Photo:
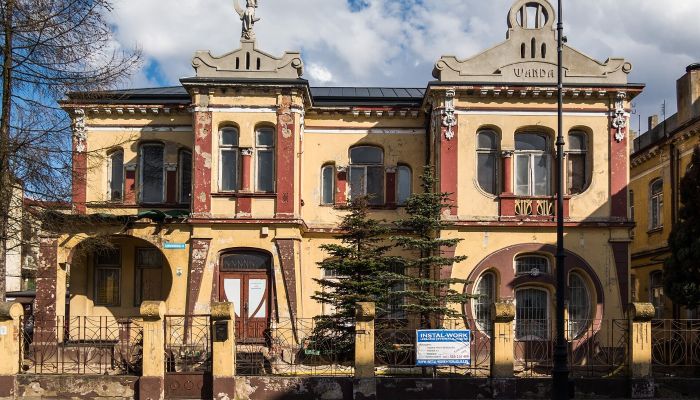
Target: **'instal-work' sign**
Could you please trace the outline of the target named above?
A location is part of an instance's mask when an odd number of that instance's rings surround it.
[[[470,344],[471,330],[418,330],[416,338],[416,365],[421,366],[469,366],[471,361],[470,350]]]

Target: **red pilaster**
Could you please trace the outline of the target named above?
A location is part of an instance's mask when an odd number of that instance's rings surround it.
[[[276,217],[292,217],[294,213],[295,178],[294,173],[295,151],[295,117],[291,110],[292,102],[291,96],[284,95],[280,97],[280,102],[277,113],[278,120],[277,129],[277,179],[276,190],[277,194],[276,209]]]
[[[136,204],[136,164],[129,164],[125,166],[125,183],[124,204],[131,205]]]
[[[202,111],[195,111],[193,116],[195,135],[194,148],[193,201],[193,214],[200,216],[208,216],[211,211],[211,193],[212,149],[212,112]]]
[[[440,169],[439,173],[440,187],[441,192],[450,194],[449,198],[449,202],[452,206],[450,209],[450,214],[455,216],[458,215],[458,131],[457,124],[449,129],[446,127],[441,127],[440,144]]]
[[[57,323],[56,318],[58,305],[65,305],[65,299],[57,299],[58,247],[58,238],[54,237],[41,237],[39,249],[39,262],[36,279],[36,295],[34,303],[35,327],[34,342],[48,342],[56,340],[56,335]]]
[[[187,284],[188,288],[187,293],[187,314],[190,315],[196,314],[195,310],[197,301],[202,285],[202,280],[207,262],[211,239],[207,238],[192,238],[190,242],[190,253],[189,272]],[[218,285],[212,285],[213,288]]]
[[[246,192],[251,192],[251,167],[253,150],[249,148],[245,148],[241,150],[241,191]]]
[[[390,208],[394,208],[397,204],[396,181],[396,167],[388,167],[386,170],[386,206]]]
[[[512,164],[512,159],[514,152],[511,150],[507,150],[502,152],[503,178],[503,194],[509,195],[513,195],[513,180],[512,175],[513,171]]]
[[[72,203],[74,212],[80,214],[86,214],[87,190],[87,137],[84,110],[79,109],[75,111],[76,115],[73,126],[72,155]]]
[[[625,127],[620,133],[617,128],[612,127],[610,131],[610,174],[611,208],[611,217],[618,219],[626,219],[628,215],[627,209],[628,205],[627,193],[629,166],[628,141],[628,131],[625,120]]]
[[[346,193],[347,189],[347,168],[338,166],[337,169],[336,182],[336,186],[335,205],[341,205],[347,203],[347,197]]]

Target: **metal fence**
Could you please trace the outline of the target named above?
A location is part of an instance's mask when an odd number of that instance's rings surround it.
[[[693,320],[652,320],[651,334],[652,348],[652,371],[656,376],[700,376],[700,319]]]
[[[143,330],[140,320],[135,317],[116,318],[112,317],[65,317],[59,316],[54,319],[35,319],[31,317],[22,318],[20,349],[22,355],[20,369],[25,373],[48,374],[77,374],[122,375],[140,375],[142,368]]]
[[[210,373],[212,369],[211,324],[210,315],[166,315],[164,319],[164,330],[165,372],[170,373]]]
[[[602,377],[623,376],[627,373],[628,359],[629,321],[621,320],[601,320],[579,321],[575,324],[570,324],[566,329],[568,360],[571,375],[575,377]],[[555,335],[554,326],[551,320],[528,320],[528,322],[515,322],[514,362],[516,375],[522,377],[539,377],[551,375],[555,342]]]
[[[377,374],[387,376],[421,376],[444,377],[488,377],[490,373],[490,362],[491,338],[480,332],[472,332],[470,347],[471,362],[469,366],[421,367],[416,366],[416,336],[418,328],[406,320],[377,319],[375,323],[375,364]],[[467,329],[463,319],[446,319],[441,322],[441,329]]]
[[[265,375],[292,376],[350,376],[354,374],[354,334],[335,332],[320,328],[316,320],[312,319],[283,319],[271,324],[270,328],[265,331],[262,338],[240,341],[236,346],[236,367],[238,375],[256,376]]]

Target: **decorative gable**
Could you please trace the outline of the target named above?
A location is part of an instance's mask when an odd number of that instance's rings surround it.
[[[554,9],[548,0],[517,0],[510,10],[508,17],[508,31],[506,41],[469,59],[461,60],[454,56],[443,56],[435,65],[433,76],[442,82],[492,82],[496,83],[515,82],[548,84],[557,82],[557,39],[554,25],[556,17]],[[627,84],[627,76],[632,69],[632,65],[621,58],[612,58],[602,63],[568,46],[563,46],[564,83],[597,84]]]

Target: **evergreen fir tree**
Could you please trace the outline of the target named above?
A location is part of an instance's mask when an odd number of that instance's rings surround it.
[[[680,198],[682,205],[679,211],[679,220],[675,225],[669,237],[668,242],[672,255],[664,262],[664,281],[667,295],[676,304],[682,305],[690,309],[700,306],[700,147],[696,147],[693,155],[691,167],[681,181],[680,186]]]
[[[338,228],[343,232],[340,236],[341,244],[327,244],[320,247],[330,256],[319,264],[326,277],[314,280],[323,288],[311,297],[324,305],[331,305],[334,309],[333,314],[316,317],[316,324],[311,341],[333,338],[336,351],[343,352],[342,348],[354,344],[354,319],[356,302],[375,302],[378,314],[386,309],[388,293],[393,283],[389,272],[393,258],[385,254],[393,247],[386,242],[390,230],[383,221],[373,219],[369,217],[369,203],[366,197],[352,199],[344,209],[348,212],[343,218]]]
[[[456,310],[451,305],[464,303],[472,296],[459,292],[452,287],[456,284],[467,284],[466,280],[451,278],[443,279],[440,274],[445,267],[465,260],[466,256],[446,257],[441,253],[443,248],[455,246],[462,240],[440,238],[441,231],[449,227],[450,223],[442,218],[442,211],[450,208],[449,193],[436,192],[436,183],[432,166],[425,166],[421,179],[423,192],[411,194],[405,206],[408,217],[397,222],[397,226],[404,234],[393,238],[397,246],[412,255],[402,259],[405,270],[402,276],[405,283],[405,290],[392,294],[403,297],[403,308],[410,314],[419,316],[422,328],[435,328],[444,317],[457,317],[463,314]]]

